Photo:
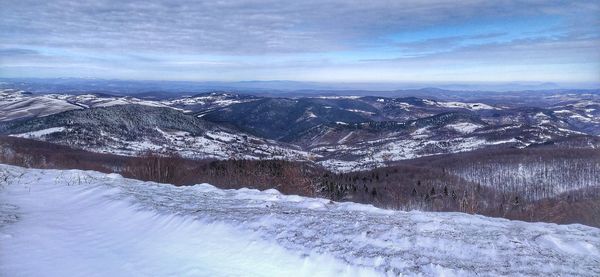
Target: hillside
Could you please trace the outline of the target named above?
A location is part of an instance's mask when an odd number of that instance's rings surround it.
[[[306,159],[307,154],[296,147],[256,137],[217,125],[200,118],[169,108],[140,105],[117,105],[106,107],[101,107],[79,110],[73,110],[42,117],[4,122],[0,123],[0,134],[10,134],[14,136],[41,140],[102,153],[137,155],[148,151],[164,153],[176,152],[189,158],[217,158],[221,159],[236,158],[258,159],[263,157],[292,159],[290,160]]]

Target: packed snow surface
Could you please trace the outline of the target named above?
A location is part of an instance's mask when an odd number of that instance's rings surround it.
[[[248,189],[222,190],[206,184],[184,187],[125,179],[118,175],[74,170],[36,170],[0,165],[0,276],[88,276],[421,276],[600,276],[600,229],[579,225],[561,225],[512,221],[455,213],[395,212],[358,204],[332,202],[328,200],[282,195],[274,190],[260,191]]]

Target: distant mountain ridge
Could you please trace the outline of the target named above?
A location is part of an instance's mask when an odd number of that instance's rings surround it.
[[[466,101],[467,96],[472,99],[518,93],[518,95],[563,93],[568,91],[578,93],[600,93],[600,83],[584,83],[562,84],[547,82],[468,83],[462,84],[456,83],[326,83],[282,80],[260,81],[183,81],[119,80],[84,78],[0,78],[0,89],[15,89],[27,91],[38,94],[53,93],[85,94],[92,93],[104,93],[123,96],[127,95],[142,98],[165,99],[193,95],[199,93],[222,91],[269,96],[302,97],[324,95],[354,95],[365,96],[372,95],[393,97],[414,96],[449,100],[459,98]]]

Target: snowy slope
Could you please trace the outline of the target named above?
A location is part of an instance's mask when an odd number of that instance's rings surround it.
[[[418,276],[598,276],[600,272],[600,229],[578,225],[564,225],[520,222],[454,213],[393,212],[358,204],[331,202],[327,200],[282,195],[273,190],[221,190],[205,184],[191,187],[180,187],[125,179],[119,176],[73,170],[33,170],[1,165],[0,170],[0,260],[0,275],[6,276],[61,276],[366,276],[395,275]]]
[[[36,117],[40,117],[75,109],[82,109],[79,106],[62,100],[46,97],[35,97],[25,94],[20,91],[4,90],[0,90],[0,121],[4,121]]]
[[[141,105],[153,107],[165,107],[188,113],[203,111],[219,108],[238,103],[247,102],[257,100],[253,97],[234,94],[220,93],[212,93],[202,94],[190,97],[183,97],[167,100],[152,100],[144,99],[128,96],[116,96],[101,94],[87,94],[75,95],[63,93],[43,94],[30,94],[25,92],[12,89],[0,89],[0,122],[14,120],[45,116],[76,109],[84,109],[98,107],[108,107],[120,105]]]
[[[246,159],[259,159],[263,158],[297,160],[306,160],[308,154],[297,147],[244,134],[238,131],[225,128],[191,115],[184,114],[168,108],[152,107],[141,105],[123,105],[74,111],[21,121],[0,124],[0,129],[6,125],[11,136],[41,140],[83,149],[95,152],[125,155],[137,155],[148,150],[156,152],[176,152],[187,158],[210,159],[227,159],[231,158]]]

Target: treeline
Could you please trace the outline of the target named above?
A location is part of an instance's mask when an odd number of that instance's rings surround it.
[[[464,179],[444,169],[420,167],[409,165],[398,165],[366,171],[337,174],[326,173],[322,183],[322,193],[333,200],[367,203],[383,208],[403,210],[444,211],[454,211],[529,221],[539,221],[559,223],[579,223],[594,226],[600,226],[600,187],[596,186],[568,191],[554,196],[542,199],[530,199],[517,192],[502,191]]]
[[[554,147],[543,147],[541,148],[511,149],[496,149],[480,150],[464,153],[427,157],[401,162],[401,164],[439,169],[467,180],[493,189],[502,194],[514,194],[528,200],[538,200],[568,195],[570,201],[598,197],[598,187],[600,187],[600,149],[585,149]]]
[[[370,203],[380,207],[403,210],[456,211],[530,221],[541,221],[561,223],[580,223],[600,227],[600,149],[565,148],[558,146],[547,147],[520,149],[488,149],[462,153],[432,156],[397,162],[391,166],[367,171],[338,174],[328,174],[323,181],[323,193],[330,198],[337,200]]]
[[[362,203],[371,203],[378,206],[393,209],[407,210],[414,209],[424,210],[476,212],[479,205],[488,205],[476,197],[480,191],[486,189],[452,175],[439,170],[421,167],[409,166],[394,166],[365,171],[336,174],[326,173],[322,182],[322,192],[330,198],[339,201],[347,200]]]
[[[337,174],[326,174],[323,183],[323,192],[330,198],[341,201],[345,200],[363,203],[370,203],[380,207],[403,210],[448,211],[455,211],[505,217],[509,213],[513,213],[523,207],[526,203],[518,194],[500,193],[493,189],[464,179],[440,169],[403,165],[399,165],[366,171]]]
[[[140,158],[130,157],[120,172],[123,176],[148,181],[154,181],[179,185],[189,185],[201,183],[208,183],[224,189],[236,189],[245,187],[263,190],[273,188],[285,194],[294,194],[306,196],[316,196],[318,185],[318,177],[324,170],[307,163],[278,160],[192,160],[181,158],[175,154],[167,155],[157,155],[150,153],[145,153]]]
[[[108,154],[104,154],[94,153],[65,146],[29,139],[4,136],[0,136],[0,163],[15,165],[34,168],[71,169],[92,170],[107,173],[119,172],[130,157]]]
[[[307,196],[317,196],[319,176],[323,175],[324,170],[319,167],[306,163],[277,160],[227,160],[223,161],[215,160],[194,160],[182,158],[176,154],[165,154],[143,153],[138,157],[125,156],[95,153],[30,139],[0,136],[0,163],[36,168],[93,170],[106,173],[118,173],[128,178],[180,185],[190,185],[202,183],[209,183],[221,188],[246,188],[265,189],[274,188],[283,193]]]

